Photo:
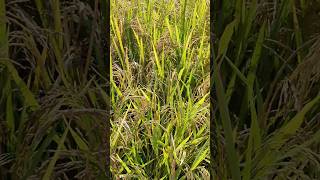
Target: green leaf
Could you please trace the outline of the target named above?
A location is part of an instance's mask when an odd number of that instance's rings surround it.
[[[236,22],[235,20],[233,21],[229,24],[226,27],[222,35],[220,40],[219,41],[219,47],[218,54],[217,58],[221,58],[220,57],[225,55],[227,51],[230,41],[234,31],[234,27],[235,27]]]
[[[19,88],[23,96],[27,106],[28,106],[32,109],[30,110],[35,110],[39,108],[40,107],[36,99],[25,83],[20,77],[17,71],[9,59],[2,59],[4,58],[0,59],[0,63],[5,65],[7,68],[11,77]]]
[[[71,134],[77,144],[77,145],[80,149],[81,150],[89,151],[89,148],[85,141],[70,127],[69,127]]]
[[[207,145],[206,145],[202,147],[198,153],[198,154],[195,159],[192,165],[191,164],[191,169],[190,169],[191,171],[195,170],[202,161],[207,157],[209,149]],[[208,144],[207,142],[206,144]]]
[[[58,159],[60,155],[60,152],[65,141],[69,129],[67,127],[64,132],[61,138],[56,151],[53,156],[49,164],[44,176],[43,175],[43,180],[50,180],[51,178],[51,176],[53,172],[55,164]]]
[[[214,61],[214,82],[216,87],[217,101],[221,118],[223,128],[226,140],[226,155],[229,169],[231,173],[232,178],[235,180],[239,180],[241,179],[240,172],[240,167],[238,154],[236,153],[235,144],[233,140],[232,134],[233,134],[228,106],[227,104],[227,100],[220,75],[220,71],[217,65],[217,61]]]

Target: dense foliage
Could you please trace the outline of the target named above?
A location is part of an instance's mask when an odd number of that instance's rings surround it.
[[[111,97],[113,113],[111,141],[111,166],[113,174],[118,178],[131,179],[209,179],[209,87],[210,82],[209,67],[209,0],[135,0],[131,1],[123,0],[111,0],[111,54],[112,66]]]
[[[107,8],[106,3],[99,4],[103,1],[59,0],[50,0],[46,1],[38,0],[10,1],[0,0],[0,7],[0,134],[0,179],[71,179],[106,179],[107,137],[107,127],[108,113],[107,109],[109,102],[106,90],[107,79],[106,62],[107,54],[102,48],[103,33],[100,25],[104,24],[101,9]]]
[[[219,179],[226,179],[231,178],[236,180],[267,179],[320,179],[320,156],[319,147],[320,133],[319,129],[320,125],[320,86],[320,58],[319,17],[318,11],[320,6],[319,1],[289,0],[231,0],[223,1],[215,1],[213,22],[214,32],[213,54],[214,58],[214,81],[213,85],[215,93],[214,112],[212,124],[214,131],[211,136],[213,140],[212,153],[213,177]]]

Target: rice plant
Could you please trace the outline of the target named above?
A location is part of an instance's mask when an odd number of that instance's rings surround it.
[[[209,57],[210,53],[209,34],[209,0],[197,0],[193,1],[185,0],[111,0],[111,47],[110,54],[112,63],[111,72],[111,98],[113,114],[111,124],[112,133],[110,142],[111,148],[111,168],[115,179],[209,179],[209,105],[210,66]]]
[[[320,117],[320,70],[319,51],[320,47],[319,28],[317,28],[320,24],[318,12],[320,5],[319,1],[313,0],[309,1],[297,0],[229,0],[227,1],[215,1],[213,21],[214,41],[213,45],[214,67],[213,84],[215,95],[214,110],[211,124],[215,130],[211,137],[214,141],[212,160],[213,179],[234,179],[238,180],[267,179],[320,179],[319,127]]]
[[[106,163],[107,155],[106,151],[108,110],[109,97],[105,89],[107,83],[106,76],[105,53],[101,51],[101,41],[107,37],[101,37],[100,18],[99,1],[92,1],[36,0],[10,1],[0,0],[0,128],[0,179],[24,180],[29,179],[108,179]]]

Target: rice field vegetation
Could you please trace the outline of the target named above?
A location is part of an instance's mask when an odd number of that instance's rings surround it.
[[[320,179],[320,85],[320,41],[319,30],[320,20],[319,16],[320,2],[316,0],[218,0],[214,2],[213,20],[214,33],[213,52],[214,59],[213,72],[213,82],[214,92],[213,115],[211,124],[213,130],[211,138],[213,142],[211,151],[212,155],[211,163],[213,167],[212,179],[252,180],[257,179]]]
[[[209,179],[209,170],[210,156],[209,145],[210,105],[209,101],[210,93],[210,54],[209,31],[209,0],[111,0],[111,15],[110,19],[111,37],[111,48],[110,53],[112,66],[110,70],[111,82],[111,100],[112,112],[110,145],[111,149],[111,167],[112,173],[116,179]]]
[[[70,179],[108,179],[106,162],[107,158],[107,128],[109,98],[106,90],[107,78],[107,65],[106,60],[109,54],[102,50],[102,42],[106,37],[102,36],[102,15],[106,20],[106,13],[100,13],[101,9],[107,10],[106,2],[99,1],[75,0],[70,1],[64,0],[12,0],[8,1],[0,0],[0,179],[6,180],[55,179],[65,180]]]

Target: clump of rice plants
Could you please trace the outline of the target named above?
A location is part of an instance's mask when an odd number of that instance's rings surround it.
[[[315,25],[320,23],[319,18],[314,17],[320,6],[319,1],[277,0],[244,0],[232,1],[215,1],[214,22],[214,74],[215,100],[214,115],[212,125],[216,127],[213,135],[215,152],[212,159],[213,179],[234,179],[238,180],[265,179],[320,179],[319,127],[320,117],[320,62],[320,44],[319,29],[315,29]],[[312,24],[310,18],[314,19]]]
[[[109,102],[105,89],[106,79],[103,75],[106,68],[100,45],[101,41],[100,14],[98,7],[98,1],[85,1],[77,0],[73,1],[55,0],[44,1],[40,0],[10,1],[0,0],[0,7],[0,130],[0,179],[42,179],[46,180],[53,179],[107,179],[106,168],[106,124],[108,115],[107,106]]]
[[[132,179],[209,179],[209,103],[210,67],[209,57],[210,53],[209,34],[209,0],[197,0],[193,1],[185,0],[136,0],[132,1],[120,0],[111,0],[111,50],[110,54],[112,62],[111,73],[111,97],[113,113],[113,119],[111,120],[112,132],[110,141],[111,145],[111,167],[113,175],[117,178]]]

